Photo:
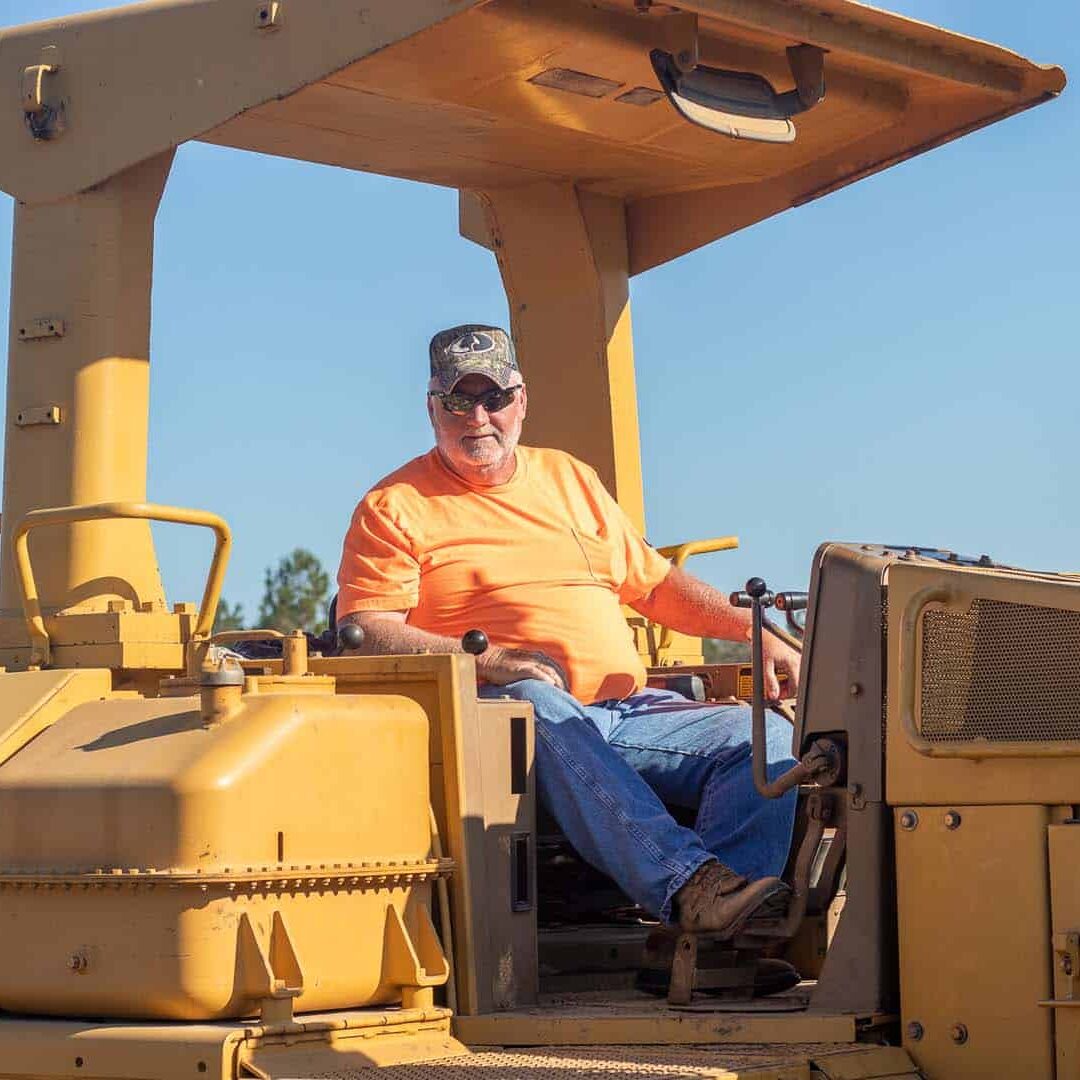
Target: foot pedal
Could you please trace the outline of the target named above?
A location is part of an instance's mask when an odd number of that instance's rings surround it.
[[[673,1005],[689,1005],[692,999],[697,962],[698,941],[695,933],[682,933],[676,938],[667,1002]]]

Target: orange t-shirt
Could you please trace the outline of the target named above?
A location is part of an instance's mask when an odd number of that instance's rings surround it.
[[[571,693],[584,703],[626,697],[645,685],[646,673],[619,605],[646,597],[668,574],[671,564],[642,539],[591,468],[562,451],[518,446],[516,473],[508,483],[493,487],[471,486],[446,467],[435,450],[411,461],[375,486],[357,506],[346,537],[339,575],[338,616],[360,611],[406,610],[409,625],[455,638],[474,628],[482,629],[494,645],[542,651],[558,662],[568,674]]]

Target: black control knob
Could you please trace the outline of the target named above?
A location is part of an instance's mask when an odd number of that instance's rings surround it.
[[[489,647],[489,641],[487,636],[481,629],[473,629],[466,632],[462,638],[462,647],[465,652],[477,657],[484,653]]]
[[[365,635],[363,629],[355,623],[347,623],[338,629],[337,637],[340,651],[359,649],[363,643]]]
[[[745,584],[745,592],[755,599],[759,599],[767,593],[768,589],[765,581],[759,577],[751,577]]]

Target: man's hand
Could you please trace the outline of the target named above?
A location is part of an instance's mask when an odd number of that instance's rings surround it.
[[[539,679],[563,690],[568,690],[568,680],[560,665],[545,653],[491,646],[477,658],[477,673],[483,681],[496,685],[505,685],[525,679]]]
[[[762,635],[764,667],[764,691],[767,700],[775,701],[781,699],[781,694],[778,676],[781,672],[788,676],[788,697],[795,697],[798,685],[801,657],[799,653],[774,635],[765,630]]]

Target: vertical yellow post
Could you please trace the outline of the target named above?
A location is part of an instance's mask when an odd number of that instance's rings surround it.
[[[154,221],[174,155],[169,152],[125,171],[92,190],[53,204],[16,206],[15,221],[5,447],[4,501],[0,545],[0,639],[18,641],[25,637],[12,563],[11,533],[20,518],[31,509],[112,501],[143,501],[146,495],[151,287]],[[38,531],[31,544],[42,610],[105,610],[108,600],[160,601],[164,599],[148,521],[107,519]]]
[[[636,526],[645,528],[630,311],[627,241],[624,204],[619,200],[577,191],[572,184],[553,182],[485,192],[479,197],[485,210],[487,238],[496,255],[509,301],[512,329],[529,387],[530,409],[525,438],[528,443],[564,449],[592,465]]]

